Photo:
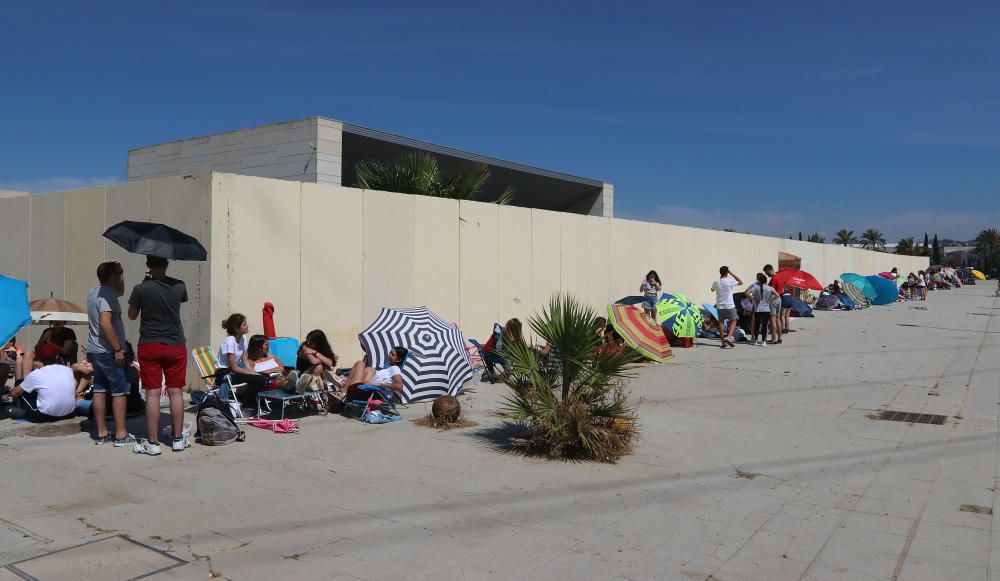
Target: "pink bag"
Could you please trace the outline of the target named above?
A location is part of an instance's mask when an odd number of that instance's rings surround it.
[[[290,419],[270,420],[259,418],[248,418],[247,423],[252,426],[264,429],[269,429],[274,433],[298,433],[300,430],[298,422]]]

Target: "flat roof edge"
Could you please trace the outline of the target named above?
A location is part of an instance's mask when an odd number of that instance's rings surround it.
[[[349,133],[423,150],[495,166],[565,181],[570,181],[599,188],[604,186],[602,181],[564,173],[504,160],[432,143],[358,125],[343,122],[343,131]]]

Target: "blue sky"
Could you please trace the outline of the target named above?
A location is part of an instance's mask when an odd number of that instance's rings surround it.
[[[0,187],[41,191],[124,180],[127,148],[312,115],[323,115],[438,143],[615,183],[618,216],[775,235],[879,227],[893,240],[912,234],[969,239],[981,228],[1000,226],[1000,73],[1000,2],[801,2],[397,2],[24,2],[0,1]]]

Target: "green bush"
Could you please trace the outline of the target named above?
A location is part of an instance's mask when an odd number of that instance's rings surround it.
[[[501,414],[526,430],[525,451],[562,459],[585,459],[612,462],[631,451],[631,443],[637,433],[636,412],[628,400],[627,383],[636,354],[631,348],[616,352],[603,349],[592,325],[596,312],[569,295],[555,295],[542,312],[529,318],[529,327],[552,347],[551,361],[545,361],[536,349],[522,340],[506,345],[502,354],[511,364],[511,369],[501,377],[510,390],[501,407]]]

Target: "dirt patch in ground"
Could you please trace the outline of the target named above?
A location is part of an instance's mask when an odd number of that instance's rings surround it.
[[[25,435],[37,437],[53,437],[73,435],[80,433],[80,426],[76,423],[52,423],[50,424],[39,424],[28,427],[25,431]]]

